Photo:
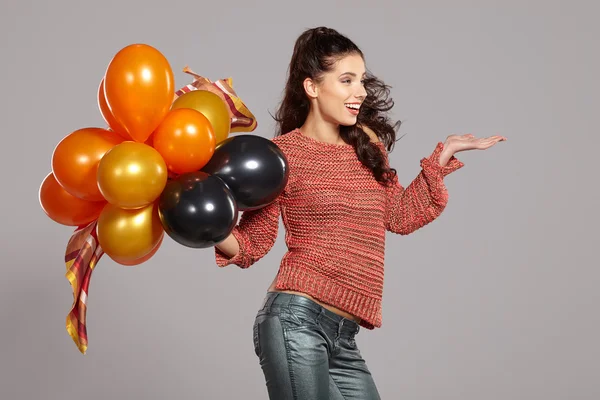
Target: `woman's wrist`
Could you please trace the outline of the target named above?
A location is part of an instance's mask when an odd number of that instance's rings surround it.
[[[444,142],[444,144],[442,152],[440,153],[439,164],[444,167],[448,164],[449,161],[455,153],[451,145],[446,142]]]

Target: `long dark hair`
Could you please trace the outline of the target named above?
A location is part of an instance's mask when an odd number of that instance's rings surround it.
[[[275,136],[283,135],[301,126],[307,118],[310,108],[310,103],[304,91],[303,82],[308,76],[318,82],[326,72],[330,71],[338,60],[348,55],[357,54],[364,58],[362,51],[350,39],[331,28],[317,27],[303,32],[296,41],[288,71],[288,77],[282,101],[274,117],[279,125]],[[402,122],[391,123],[387,113],[395,104],[389,96],[390,88],[368,71],[364,82],[367,96],[360,108],[356,124],[352,126],[340,126],[340,135],[344,142],[352,145],[361,163],[370,169],[378,182],[389,182],[396,173],[394,168],[386,168],[384,156],[378,147],[370,142],[370,137],[360,128],[363,126],[372,129],[389,152],[396,141],[396,131]]]

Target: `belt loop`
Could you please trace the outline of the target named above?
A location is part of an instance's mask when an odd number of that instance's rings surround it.
[[[287,294],[286,298],[285,307],[289,307],[288,308],[293,304],[295,303],[296,295],[292,294]]]
[[[266,298],[265,302],[263,306],[263,309],[268,312],[269,311],[272,304],[279,294],[280,293],[272,292],[268,292]]]
[[[323,307],[319,307],[318,315],[316,316],[316,320],[319,324],[320,325],[321,318],[324,311],[324,308]]]
[[[344,320],[343,318],[339,320],[336,338],[336,342],[341,336],[342,330],[343,328]]]

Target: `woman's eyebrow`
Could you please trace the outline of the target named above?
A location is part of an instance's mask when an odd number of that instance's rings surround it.
[[[341,74],[340,73],[340,77],[344,75],[349,75],[355,77],[357,76],[357,74],[353,72],[345,72]],[[362,74],[363,78],[366,74],[366,72]]]

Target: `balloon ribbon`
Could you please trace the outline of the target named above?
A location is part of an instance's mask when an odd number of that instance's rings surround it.
[[[66,272],[65,276],[69,281],[72,287],[74,300],[70,311],[66,319],[66,329],[82,354],[86,353],[88,342],[86,324],[87,301],[90,279],[95,266],[103,254],[103,251],[98,242],[96,231],[96,220],[87,225],[77,228],[68,242],[65,255]]]
[[[230,132],[251,132],[255,130],[257,126],[257,122],[255,117],[236,93],[233,88],[233,83],[232,78],[221,79],[215,82],[211,82],[210,80],[195,73],[186,65],[182,71],[194,77],[194,81],[175,92],[175,98],[194,90],[205,90],[210,91],[220,96],[225,102],[229,108],[231,119]]]

